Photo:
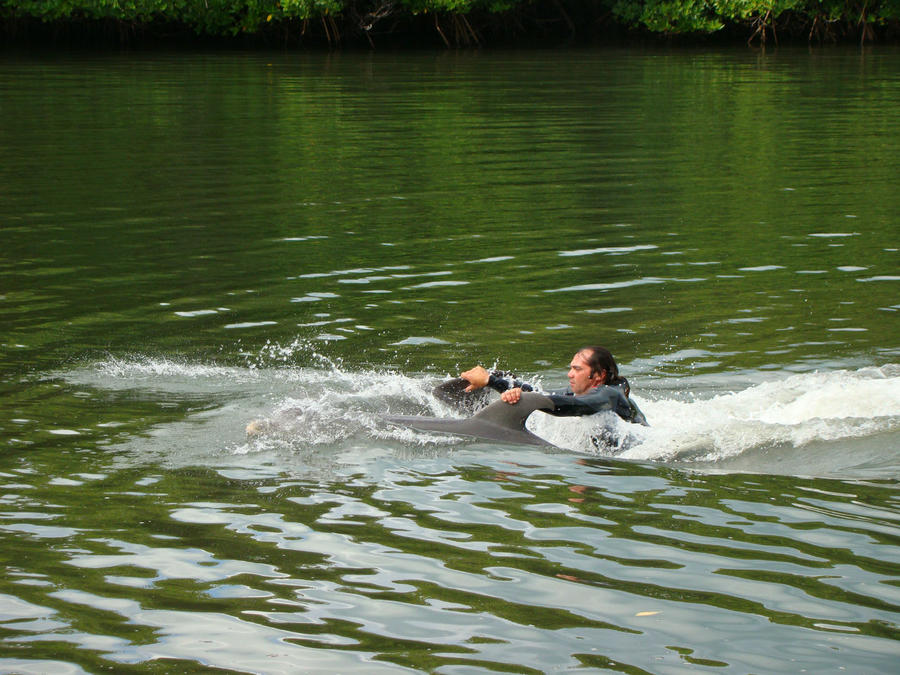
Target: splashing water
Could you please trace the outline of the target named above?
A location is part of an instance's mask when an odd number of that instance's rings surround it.
[[[781,379],[775,379],[735,392],[718,393],[709,398],[688,400],[658,399],[638,400],[654,427],[642,431],[642,442],[623,453],[623,457],[634,459],[716,461],[739,455],[752,449],[777,446],[800,447],[816,442],[829,442],[898,432],[900,428],[900,367],[892,364],[877,368],[794,375]]]
[[[431,390],[444,376],[405,374],[389,370],[353,369],[316,352],[310,345],[296,341],[286,346],[268,344],[242,366],[222,366],[139,356],[112,358],[61,375],[67,380],[100,389],[144,391],[144,397],[207,398],[211,405],[178,423],[163,423],[156,436],[175,424],[201,431],[204,445],[223,447],[233,456],[278,450],[296,452],[311,448],[338,450],[362,446],[413,447],[456,446],[473,440],[394,427],[383,422],[384,415],[409,414],[456,417],[461,415],[431,396]],[[776,378],[735,391],[725,391],[720,377],[713,385],[698,377],[687,384],[706,393],[697,396],[684,389],[672,392],[670,381],[645,381],[633,394],[652,426],[640,427],[611,416],[602,419],[622,440],[617,448],[598,449],[592,441],[599,422],[593,418],[559,418],[537,413],[527,420],[529,429],[562,449],[589,454],[614,454],[623,459],[712,465],[765,449],[789,450],[820,444],[890,438],[900,433],[900,365],[890,364],[881,367],[809,373]],[[176,434],[182,447],[196,440],[196,433],[186,438],[183,431]],[[244,435],[248,423],[254,433]],[[889,450],[893,443],[880,443]]]

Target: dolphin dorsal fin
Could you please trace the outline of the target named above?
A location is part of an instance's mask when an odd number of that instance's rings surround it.
[[[521,430],[525,428],[525,423],[529,415],[537,410],[553,410],[555,407],[551,399],[545,395],[534,392],[523,392],[520,401],[514,405],[498,401],[480,410],[473,418],[478,421],[491,423],[506,428]]]

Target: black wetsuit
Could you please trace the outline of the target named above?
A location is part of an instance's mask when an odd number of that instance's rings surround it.
[[[591,389],[585,394],[576,395],[569,389],[546,392],[547,396],[554,402],[555,409],[547,413],[556,416],[579,416],[611,411],[626,421],[647,426],[646,418],[632,399],[628,396],[630,389],[626,379],[621,376],[615,385],[600,385]],[[534,391],[534,386],[519,381],[512,375],[499,371],[492,371],[487,386],[500,393],[519,386],[524,391]]]

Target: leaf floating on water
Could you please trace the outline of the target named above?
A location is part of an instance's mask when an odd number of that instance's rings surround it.
[[[639,612],[634,616],[641,617],[648,616],[652,616],[660,613],[660,611],[641,611],[643,612]]]

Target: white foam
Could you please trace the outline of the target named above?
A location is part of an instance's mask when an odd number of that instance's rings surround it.
[[[900,430],[900,367],[890,365],[879,368],[794,375],[705,399],[687,400],[635,398],[653,426],[642,431],[642,442],[625,451],[621,456],[636,459],[666,460],[683,459],[710,461],[732,457],[753,448],[787,445],[798,447],[817,441],[832,441]]]
[[[408,374],[386,369],[358,369],[316,352],[314,342],[299,340],[286,345],[268,343],[242,365],[228,366],[138,355],[115,357],[52,376],[99,389],[142,389],[150,399],[164,392],[168,401],[184,396],[222,403],[180,421],[161,423],[151,436],[169,451],[173,434],[185,448],[197,442],[210,448],[231,447],[234,455],[269,451],[273,449],[326,448],[338,450],[360,447],[443,445],[451,448],[463,439],[392,427],[383,421],[385,415],[463,416],[432,397],[431,389],[444,378],[439,375]],[[767,380],[747,380],[724,373],[680,379],[649,380],[632,371],[650,370],[663,361],[704,358],[702,350],[686,350],[652,362],[631,364],[633,395],[652,427],[629,424],[610,414],[608,421],[627,442],[625,449],[610,451],[620,457],[639,460],[712,462],[733,458],[758,448],[801,447],[822,442],[857,440],[900,433],[900,365],[796,374],[766,374]],[[559,418],[537,413],[528,420],[529,428],[555,445],[579,452],[598,453],[591,440],[598,426],[595,418]],[[244,427],[253,419],[266,421],[274,432],[263,439],[245,440]],[[80,433],[69,428],[50,431],[58,435]],[[873,440],[871,452],[884,454]],[[148,436],[133,443],[151,443]]]

